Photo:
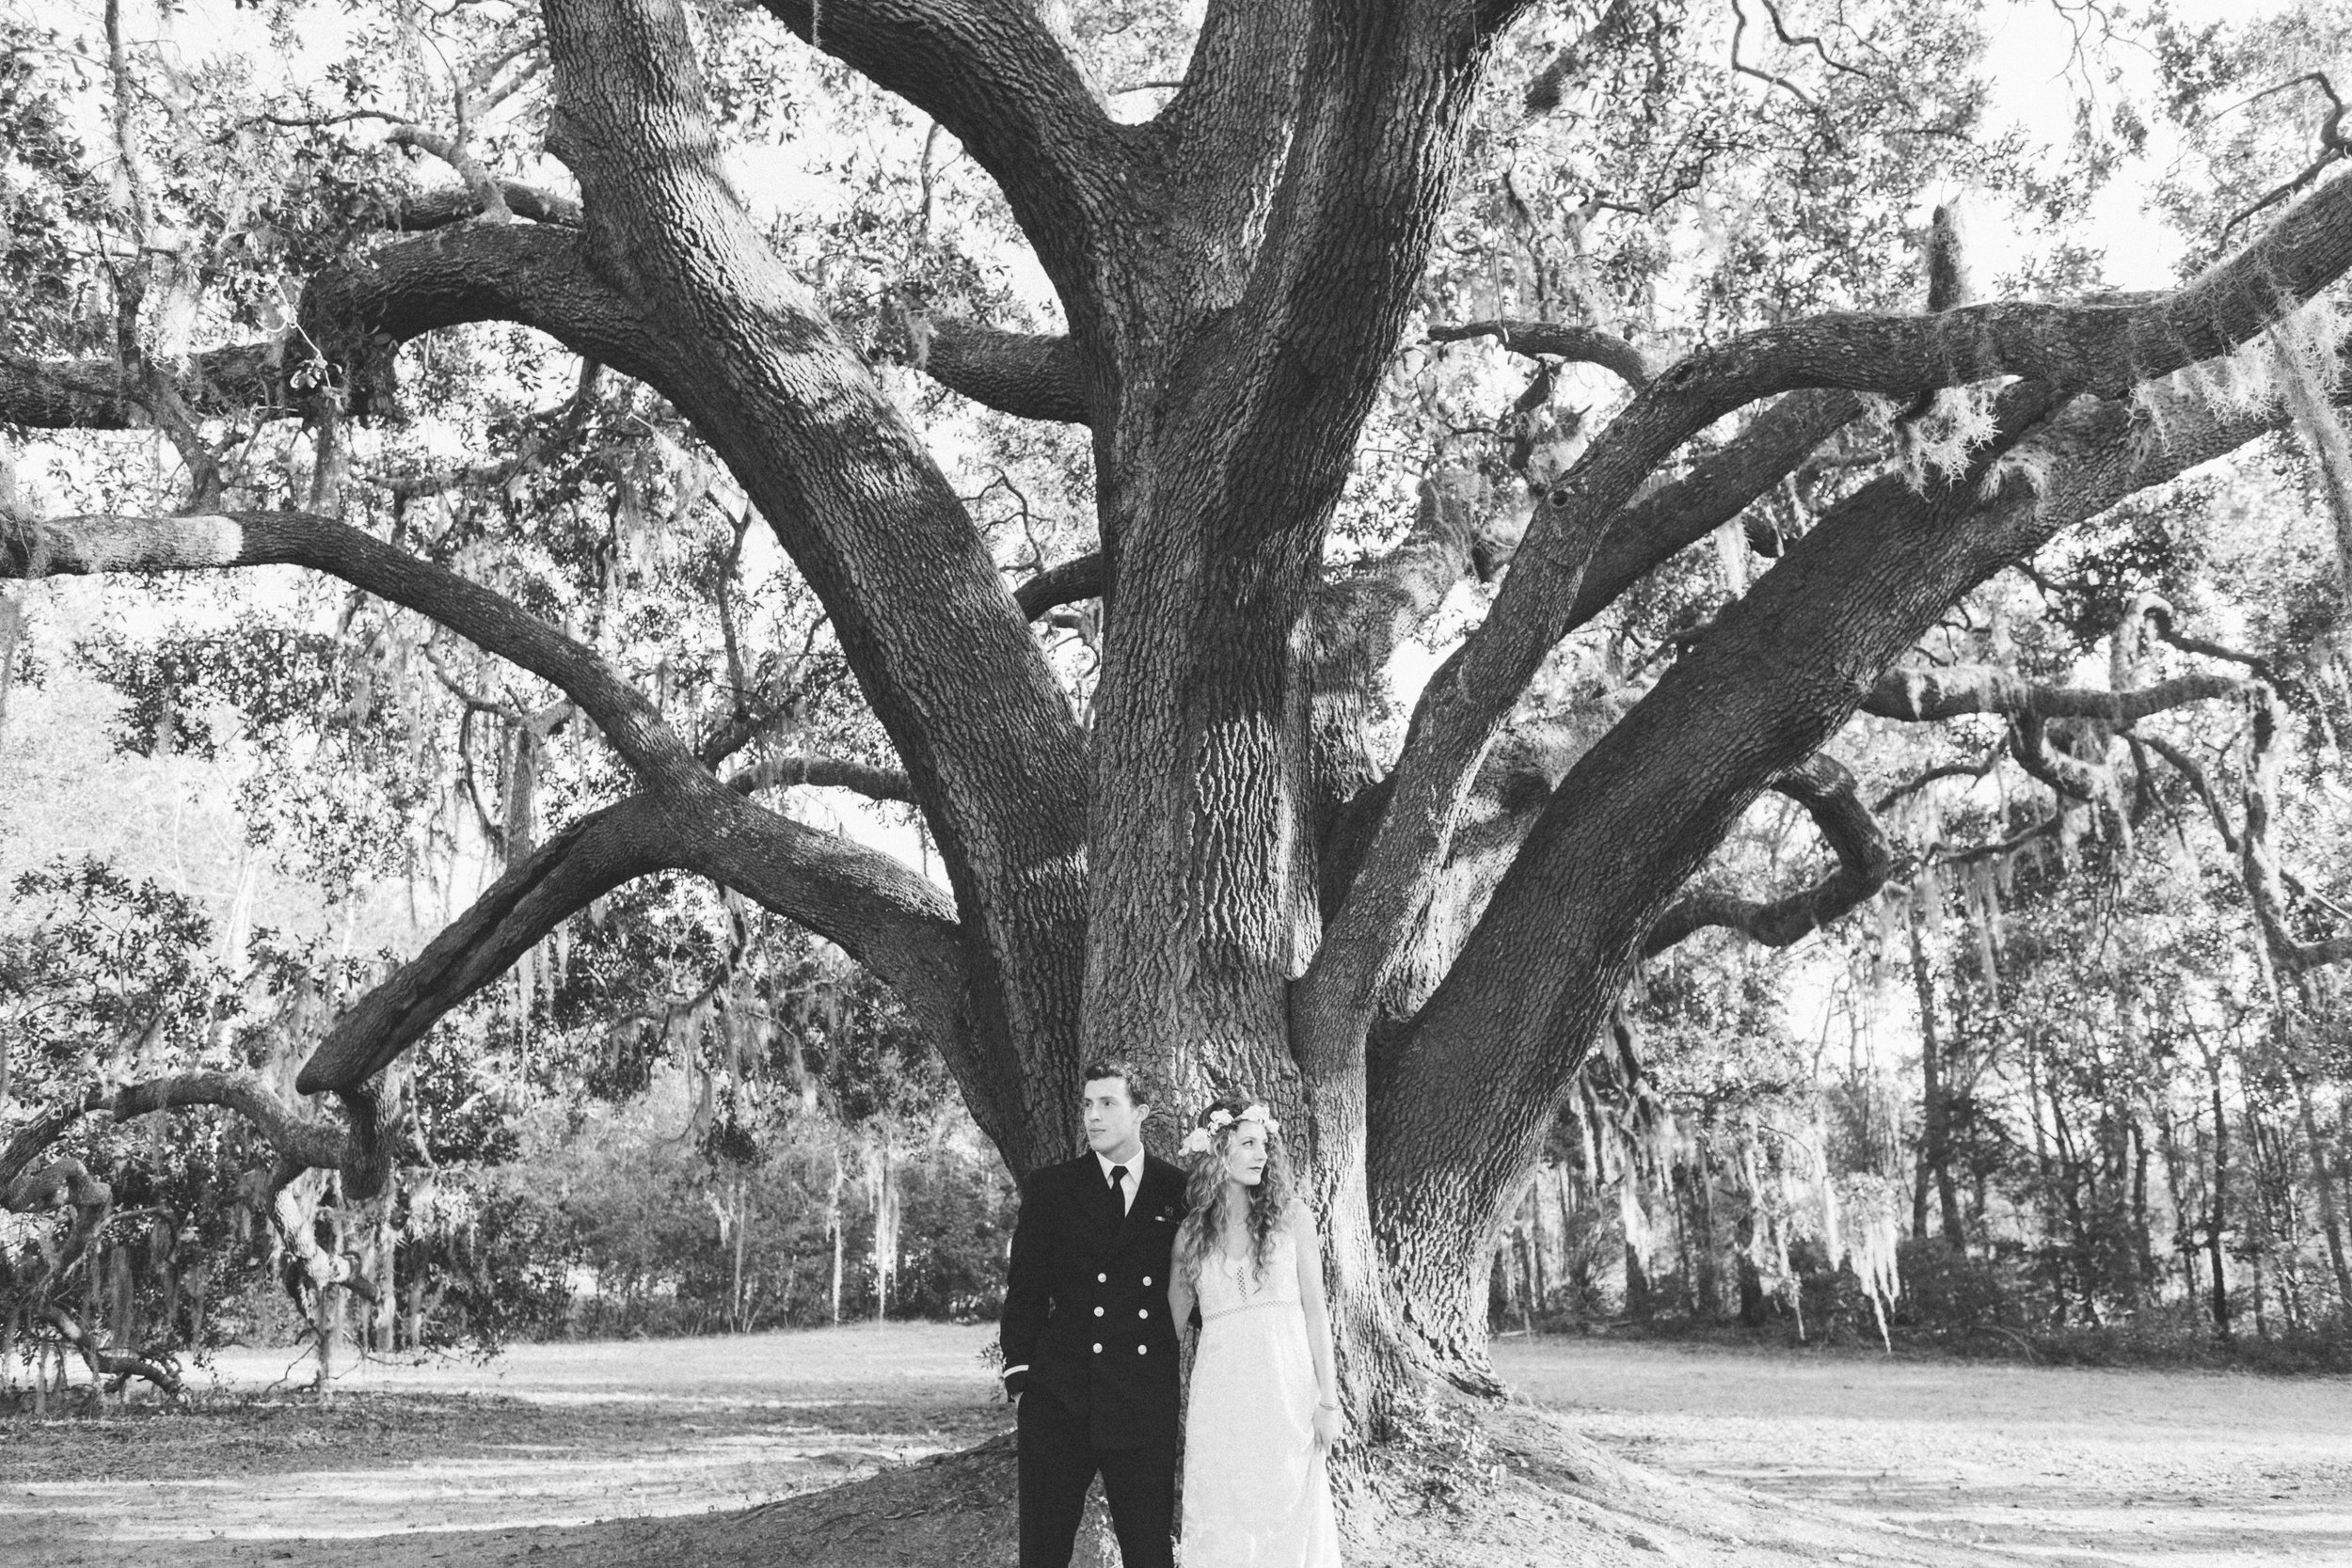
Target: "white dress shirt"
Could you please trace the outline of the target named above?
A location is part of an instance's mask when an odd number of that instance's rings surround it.
[[[1120,1183],[1122,1213],[1131,1212],[1136,1198],[1144,1154],[1139,1148],[1133,1160],[1124,1163],[1125,1172]],[[1095,1151],[1104,1184],[1107,1188],[1110,1181],[1110,1173],[1115,1166],[1123,1164]]]

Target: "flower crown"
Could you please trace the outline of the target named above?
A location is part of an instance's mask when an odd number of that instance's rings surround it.
[[[1206,1153],[1211,1148],[1214,1135],[1236,1122],[1257,1122],[1270,1134],[1279,1132],[1280,1124],[1263,1103],[1251,1103],[1237,1114],[1221,1107],[1210,1111],[1206,1123],[1193,1128],[1180,1147],[1184,1153]]]

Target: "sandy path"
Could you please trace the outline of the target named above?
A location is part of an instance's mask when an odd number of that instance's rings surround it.
[[[847,1480],[917,1454],[968,1444],[1006,1424],[977,1354],[986,1329],[898,1324],[731,1339],[518,1347],[491,1366],[362,1367],[338,1386],[368,1397],[183,1416],[151,1412],[52,1423],[0,1422],[0,1563],[8,1568],[333,1562],[336,1538],[528,1528],[742,1507]],[[1497,1358],[1519,1390],[1570,1413],[1588,1433],[1628,1457],[2013,1552],[2021,1561],[2193,1568],[2352,1563],[2352,1379],[2277,1380],[2204,1373],[2056,1370],[1552,1339],[1502,1342]],[[215,1368],[223,1388],[259,1390],[283,1375],[286,1356],[230,1353]]]
[[[2352,1379],[2287,1380],[2224,1373],[2036,1368],[1552,1339],[1499,1343],[1497,1359],[1517,1388],[1572,1415],[1581,1428],[1626,1457],[1817,1502],[2043,1561],[2147,1565],[2151,1568],[2269,1568],[2289,1563],[2352,1565]]]

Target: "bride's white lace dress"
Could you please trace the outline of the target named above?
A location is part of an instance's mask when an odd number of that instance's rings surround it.
[[[1248,1256],[1212,1255],[1201,1264],[1196,1291],[1202,1325],[1190,1385],[1183,1493],[1182,1568],[1340,1568],[1338,1535],[1323,1450],[1314,1443],[1312,1422],[1319,1396],[1297,1276],[1296,1243],[1286,1229],[1278,1235],[1262,1278]]]

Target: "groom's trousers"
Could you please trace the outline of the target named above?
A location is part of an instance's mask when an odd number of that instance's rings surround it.
[[[1088,1427],[1049,1393],[1034,1386],[1021,1396],[1017,1421],[1021,1568],[1068,1568],[1091,1481],[1100,1472],[1124,1568],[1172,1568],[1176,1453],[1173,1443],[1141,1448],[1102,1449],[1089,1445]]]

